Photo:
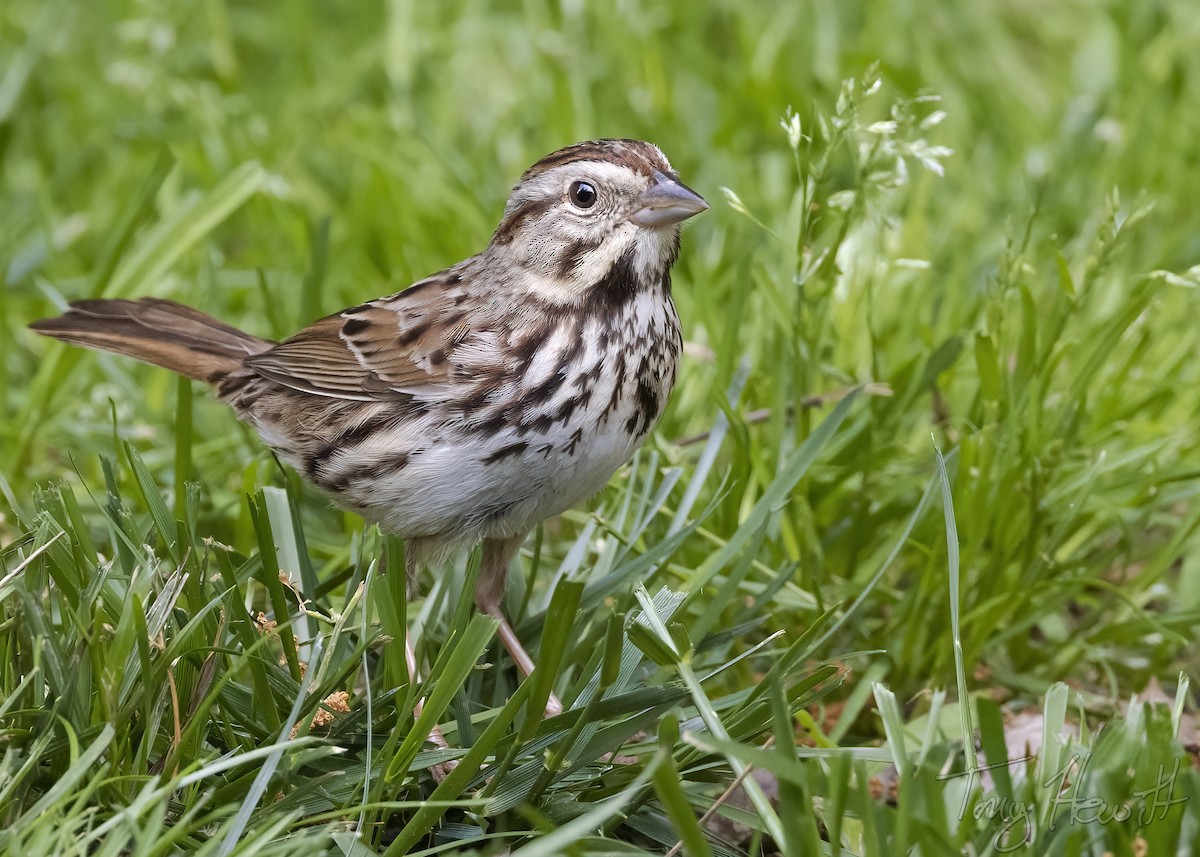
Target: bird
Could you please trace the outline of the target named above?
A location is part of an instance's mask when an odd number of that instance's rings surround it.
[[[421,568],[437,568],[453,551],[483,543],[475,606],[497,621],[498,635],[520,672],[528,676],[535,666],[501,609],[510,567],[527,535],[539,524],[596,494],[631,456],[660,418],[676,379],[683,336],[671,292],[671,270],[679,255],[681,223],[710,206],[681,180],[657,145],[634,139],[600,139],[570,145],[541,158],[522,174],[509,195],[498,226],[483,251],[393,294],[326,316],[281,342],[250,334],[187,306],[157,297],[76,300],[63,315],[31,323],[33,331],[65,342],[135,358],[207,384],[284,460],[341,506],[403,539],[410,583]]]

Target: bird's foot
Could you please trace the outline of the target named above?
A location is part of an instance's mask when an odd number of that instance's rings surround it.
[[[449,760],[449,761],[433,766],[428,770],[436,785],[441,784],[459,764],[459,760]]]

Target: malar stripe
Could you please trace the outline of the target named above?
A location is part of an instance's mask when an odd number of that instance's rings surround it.
[[[562,253],[556,271],[557,276],[561,279],[568,280],[573,277],[582,265],[587,254],[596,250],[603,245],[608,235],[592,240],[581,239],[576,241]]]
[[[615,261],[607,273],[588,292],[582,307],[585,313],[598,315],[606,320],[610,320],[643,289],[647,290],[658,283],[642,283],[636,271],[633,247]]]

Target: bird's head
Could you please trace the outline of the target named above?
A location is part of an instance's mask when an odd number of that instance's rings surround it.
[[[631,294],[643,289],[661,287],[678,254],[680,222],[709,208],[704,199],[682,183],[659,148],[644,141],[611,139],[580,143],[549,154],[527,170],[513,189],[488,251],[523,270],[525,287],[543,299],[559,304],[579,304],[601,289]]]

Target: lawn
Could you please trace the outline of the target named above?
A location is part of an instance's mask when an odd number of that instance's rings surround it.
[[[1200,607],[1200,17],[1193,0],[1009,2],[418,2],[7,0],[0,10],[0,853],[16,855],[722,855],[1187,855],[1200,841],[1197,705]],[[159,369],[42,340],[25,327],[81,297],[167,296],[274,339],[323,315],[395,291],[483,248],[522,169],[556,147],[602,135],[652,139],[713,208],[687,226],[673,286],[687,344],[672,404],[647,443],[597,498],[541,527],[525,546],[506,604],[539,667],[524,683],[470,600],[477,557],[462,557],[410,597],[399,574],[403,545],[330,506],[203,389]],[[424,679],[408,681],[401,642],[411,626]],[[547,721],[541,710],[553,691],[568,711]],[[440,783],[430,771],[453,758],[459,765]],[[451,749],[424,742],[438,723]]]

